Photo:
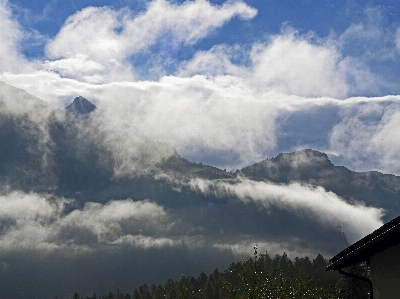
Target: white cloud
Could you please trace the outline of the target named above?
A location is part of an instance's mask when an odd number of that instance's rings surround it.
[[[137,140],[139,132],[153,140],[163,141],[174,145],[181,155],[200,160],[214,156],[213,165],[228,169],[240,168],[262,160],[279,150],[277,140],[282,128],[278,124],[283,118],[314,107],[324,107],[328,110],[337,107],[341,112],[338,125],[332,124],[332,131],[322,131],[324,139],[329,135],[330,147],[321,149],[331,154],[340,155],[346,158],[346,164],[355,170],[366,170],[375,169],[392,173],[400,173],[396,161],[384,162],[385,155],[369,155],[366,149],[371,148],[370,143],[372,137],[366,137],[379,120],[361,128],[359,123],[365,114],[365,109],[372,111],[383,111],[385,102],[390,101],[398,102],[397,97],[363,98],[352,98],[341,100],[324,97],[318,98],[289,95],[275,91],[261,91],[255,88],[245,79],[235,76],[194,76],[189,78],[165,77],[158,82],[145,81],[102,84],[91,84],[64,78],[48,72],[37,73],[20,75],[6,74],[0,75],[0,79],[25,89],[61,108],[69,104],[76,96],[81,95],[96,103],[100,109],[106,110],[115,117],[103,122],[105,132],[109,132],[109,149],[114,149],[121,166],[117,172],[121,174],[135,169],[135,164],[127,163],[139,157],[123,149],[122,144],[133,150],[138,146],[128,147],[129,140],[123,137],[130,135],[132,140]],[[158,161],[167,155],[156,155],[154,162]],[[130,127],[120,126],[118,119]],[[297,144],[297,148],[301,149],[305,145]],[[223,155],[226,160],[218,160]],[[119,147],[117,140],[122,140]],[[113,130],[120,133],[114,135]]]
[[[155,248],[170,247],[182,245],[182,241],[180,240],[176,240],[169,238],[162,237],[158,238],[151,237],[147,236],[145,236],[138,234],[140,235],[126,235],[119,238],[115,241],[111,243],[114,244],[127,244],[132,245],[136,247],[146,249],[151,248]]]
[[[400,102],[400,98],[393,96],[378,98],[360,98],[357,102],[341,104],[342,121],[333,128],[330,136],[330,140],[332,152],[342,157],[344,163],[350,167],[361,171],[378,170],[387,173],[400,174],[400,166],[396,162],[400,158],[396,149],[400,141],[397,132],[397,125],[399,124]]]
[[[181,63],[179,72],[179,76],[193,76],[199,74],[214,76],[225,75],[231,75],[244,78],[249,77],[250,71],[244,67],[236,65],[232,62],[232,58],[236,58],[238,56],[244,56],[249,55],[238,45],[231,47],[224,45],[217,45],[206,51],[198,51],[191,60]]]
[[[82,209],[75,209],[71,212],[66,212],[77,204],[72,200],[34,193],[25,193],[18,191],[14,191],[0,196],[0,220],[2,224],[2,233],[0,237],[0,251],[31,250],[53,250],[65,248],[74,248],[78,250],[93,250],[100,244],[135,244],[139,247],[146,248],[154,247],[171,246],[176,243],[166,238],[160,238],[150,235],[159,234],[168,231],[173,223],[168,219],[168,215],[163,207],[147,200],[138,201],[126,200],[111,201],[105,204],[87,202]]]
[[[176,151],[172,145],[165,143],[152,141],[140,133],[135,126],[129,125],[127,123],[100,110],[96,110],[91,116],[92,125],[98,128],[99,132],[99,136],[102,140],[102,146],[111,153],[114,166],[114,177],[145,175],[143,174],[153,174],[157,167],[157,165],[176,154]]]
[[[326,105],[339,106],[338,97],[344,103],[352,103],[352,99],[345,99],[347,94],[375,90],[382,82],[373,75],[361,60],[342,56],[341,49],[360,29],[369,38],[375,39],[374,30],[361,25],[352,25],[337,41],[317,39],[313,33],[303,37],[292,29],[286,29],[266,42],[253,45],[250,51],[240,45],[231,46],[217,45],[206,51],[198,51],[193,58],[183,63],[179,70],[179,76],[192,76],[185,78],[175,76],[163,77],[157,82],[146,81],[132,82],[135,75],[131,65],[125,61],[129,56],[153,45],[159,38],[167,36],[171,39],[166,45],[177,47],[182,43],[192,43],[204,37],[193,24],[200,21],[208,33],[233,17],[251,18],[256,11],[241,2],[227,2],[220,6],[211,5],[208,1],[192,1],[179,5],[160,0],[149,3],[147,10],[134,16],[127,10],[116,11],[108,7],[101,8],[89,7],[70,17],[58,34],[48,45],[47,52],[53,59],[44,62],[42,71],[16,75],[8,73],[0,74],[0,79],[14,85],[19,86],[61,108],[67,105],[75,96],[80,95],[96,102],[100,108],[107,110],[153,140],[163,141],[173,144],[183,156],[209,163],[222,168],[236,169],[264,159],[279,150],[278,138],[287,132],[280,132],[278,121],[303,109]],[[343,119],[330,133],[331,147],[320,149],[346,157],[355,170],[365,170],[372,167],[381,171],[399,173],[400,167],[388,162],[390,155],[378,156],[370,143],[371,139],[365,131],[346,140],[346,124],[357,123],[357,111],[353,116],[344,114]],[[110,140],[119,138],[108,138],[122,166],[116,171],[120,174],[135,170],[128,161],[139,158],[117,147]],[[142,27],[140,33],[148,33],[149,39],[133,33],[139,29],[139,19]],[[113,81],[131,80],[131,82],[103,83]],[[309,145],[297,144],[295,148],[301,149]],[[162,66],[155,73],[164,73]],[[193,35],[184,30],[194,29]],[[246,65],[235,62],[248,61]],[[160,155],[154,162],[165,157]],[[357,150],[362,153],[361,158],[357,154]],[[159,15],[160,9],[166,13]]]
[[[232,18],[236,16],[246,20],[254,17],[257,13],[256,9],[250,7],[243,2],[239,1],[231,2],[226,2],[220,6],[212,5],[206,0],[187,1],[180,5],[175,5],[163,0],[155,0],[150,3],[146,12],[134,19],[127,22],[126,35],[132,38],[135,34],[134,43],[139,49],[145,47],[155,42],[156,38],[161,34],[169,32],[180,41],[188,44],[192,44],[205,37],[213,30],[223,25]]]
[[[163,141],[174,145],[180,154],[187,156],[201,155],[203,151],[229,152],[236,157],[234,161],[230,160],[220,162],[218,166],[225,168],[237,168],[262,159],[276,147],[275,122],[279,109],[288,109],[284,99],[297,102],[299,98],[285,96],[275,93],[260,95],[240,78],[229,76],[210,78],[199,76],[189,78],[165,77],[158,82],[125,82],[96,85],[63,78],[53,74],[43,72],[32,75],[19,75],[3,74],[0,79],[24,88],[30,92],[52,102],[58,99],[59,107],[68,105],[76,96],[81,95],[96,103],[100,109],[106,110],[115,117],[104,121],[100,129],[110,132],[108,141],[122,140],[119,146],[117,141],[112,147],[121,153],[118,157],[129,156],[129,149],[121,146],[130,142],[125,136],[131,136],[131,150],[138,148],[132,142],[143,137],[135,136],[139,132],[153,140]],[[120,125],[117,120],[127,124],[130,128]],[[112,129],[121,133],[111,135]],[[35,84],[31,81],[36,77]]]
[[[82,150],[86,150],[86,140],[97,143],[110,154],[115,177],[128,176],[138,176],[154,172],[158,164],[176,153],[175,149],[169,144],[158,142],[153,142],[139,132],[135,126],[128,125],[129,119],[124,121],[99,109],[92,114],[90,127],[78,120],[73,124],[81,135],[73,137],[79,139],[79,144]],[[56,121],[65,125],[69,120],[63,112],[56,109],[24,91],[0,82],[0,104],[2,108],[0,116],[10,116],[18,119],[21,125],[18,129],[21,134],[30,136],[34,146],[27,149],[33,153],[41,155],[43,162],[43,173],[51,174],[54,166],[53,160],[54,150],[54,144],[49,123]],[[95,162],[101,164],[102,160]],[[71,95],[71,100],[75,97]]]
[[[64,25],[53,40],[50,41],[46,48],[47,55],[51,58],[68,58],[76,56],[78,54],[83,54],[92,59],[102,62],[114,58],[118,58],[122,56],[125,49],[119,38],[118,34],[114,31],[119,25],[117,17],[118,13],[110,8],[104,7],[100,8],[96,7],[88,7],[71,16],[67,19]]]
[[[276,254],[281,255],[285,252],[289,258],[293,259],[297,257],[302,257],[306,256],[311,257],[315,256],[320,253],[324,256],[328,256],[330,255],[325,253],[309,247],[302,241],[296,238],[289,238],[291,239],[284,240],[268,241],[256,239],[246,239],[238,242],[230,243],[214,243],[212,246],[222,251],[228,250],[233,253],[236,258],[245,258],[249,256],[249,253],[254,252],[254,246],[257,246],[258,253],[263,253],[267,252],[269,256],[273,256]]]
[[[300,36],[291,28],[284,30],[281,34],[273,37],[267,42],[255,44],[250,52],[238,45],[232,47],[217,45],[207,51],[200,51],[190,60],[181,65],[180,74],[185,76],[189,75],[202,74],[215,76],[228,74],[246,79],[250,84],[263,91],[272,90],[293,95],[314,97],[327,96],[344,98],[350,89],[347,81],[350,71],[354,71],[354,65],[350,65],[350,59],[341,57],[340,53],[334,46],[327,43],[315,44],[305,37]],[[252,63],[248,66],[234,64],[235,56],[244,57],[238,61],[247,60]]]
[[[77,79],[85,82],[96,83],[100,83],[107,81],[134,80],[134,73],[130,64],[125,61],[128,54],[131,41],[122,39],[122,37],[114,31],[120,26],[119,22],[122,12],[118,12],[106,7],[101,8],[89,7],[80,11],[69,17],[55,38],[54,38],[46,45],[46,54],[51,60],[45,61],[44,65],[44,69],[51,71],[55,71],[65,77]]]
[[[400,126],[400,107],[396,107],[396,109],[392,109],[395,111],[390,111],[386,112],[382,121],[382,125],[379,129],[373,136],[371,139],[371,145],[375,148],[377,152],[384,153],[387,158],[385,162],[390,164],[394,161],[399,160],[400,154],[398,150],[396,145],[400,145],[400,136],[397,131]],[[387,167],[388,165],[384,165]]]
[[[0,196],[0,218],[3,223],[4,230],[0,238],[0,251],[10,251],[20,249],[54,249],[59,246],[48,241],[49,236],[53,234],[53,227],[46,225],[56,222],[59,218],[68,201],[64,199],[58,199],[53,201],[41,195],[32,193],[28,194],[16,191],[9,194]]]
[[[236,181],[210,181],[195,178],[190,180],[189,184],[192,188],[200,190],[206,194],[211,194],[218,197],[233,194],[237,196],[245,203],[249,203],[254,202],[267,210],[271,205],[297,214],[303,217],[310,217],[318,222],[322,225],[327,225],[333,228],[337,227],[338,223],[342,225],[347,238],[351,243],[356,241],[380,227],[383,223],[381,219],[383,212],[382,208],[368,207],[360,203],[358,204],[350,204],[332,192],[327,192],[321,187],[315,187],[294,183],[287,185],[278,185],[267,182],[258,182],[240,178]]]
[[[381,39],[383,34],[382,29],[380,22],[373,22],[377,20],[370,19],[365,22],[358,23],[356,24],[352,24],[339,36],[338,41],[342,47],[355,42],[358,41],[358,42],[363,41],[367,41],[371,43],[375,43],[376,41]]]
[[[14,72],[18,73],[31,71],[33,68],[21,52],[20,44],[23,38],[23,31],[20,25],[13,18],[12,13],[7,0],[1,0],[0,5],[0,73],[5,72]]]
[[[5,114],[11,114],[17,116],[25,116],[36,123],[46,122],[45,119],[54,111],[53,107],[49,106],[44,102],[38,98],[30,94],[24,90],[14,87],[3,82],[0,82],[0,101],[2,105],[2,109],[1,112]],[[40,117],[35,113],[28,113],[37,110],[41,110]],[[8,74],[4,75],[7,76]]]
[[[93,121],[97,122],[104,145],[116,162],[114,170],[115,178],[153,170],[156,164],[174,153],[170,146],[161,143],[156,152],[149,152],[147,140],[140,132],[154,140],[166,141],[176,146],[180,154],[201,159],[211,154],[217,167],[235,169],[261,160],[280,150],[277,138],[285,134],[277,124],[289,115],[316,107],[339,107],[341,120],[331,131],[329,152],[338,155],[355,170],[376,170],[400,174],[400,156],[397,150],[400,140],[397,133],[400,122],[399,97],[363,98],[345,98],[350,94],[374,90],[380,84],[367,68],[367,59],[390,59],[394,58],[393,39],[400,52],[400,29],[389,35],[368,24],[354,24],[337,41],[312,39],[294,32],[284,32],[258,44],[243,46],[216,45],[209,50],[200,51],[181,65],[177,76],[162,77],[158,82],[145,81],[133,82],[138,77],[128,59],[134,55],[145,52],[159,43],[161,54],[173,56],[182,45],[193,45],[233,18],[251,19],[257,11],[240,1],[228,1],[218,7],[205,0],[187,1],[180,5],[162,0],[150,1],[147,10],[136,15],[127,9],[117,11],[110,8],[86,8],[70,17],[54,39],[46,47],[47,60],[42,63],[28,61],[21,52],[20,45],[26,33],[13,18],[7,1],[0,0],[0,79],[24,89],[62,109],[80,94],[115,116],[95,115]],[[0,195],[0,251],[7,252],[26,249],[55,250],[62,249],[93,250],[99,246],[130,246],[141,249],[185,246],[190,249],[212,246],[220,250],[230,250],[238,255],[251,253],[253,241],[271,251],[288,252],[290,256],[316,254],[299,240],[259,240],[255,239],[216,241],[205,235],[191,237],[179,235],[174,230],[178,225],[163,207],[147,200],[143,201],[122,200],[101,204],[91,202],[77,209],[73,200],[17,191]],[[253,202],[266,209],[272,206],[313,219],[333,229],[340,223],[350,241],[356,240],[381,225],[382,210],[360,204],[349,204],[336,195],[319,188],[294,184],[283,186],[241,179],[235,182],[192,181],[192,185],[201,187],[209,193],[212,185],[219,192],[233,192],[244,202]],[[53,115],[63,122],[62,113],[56,113],[49,107],[34,113],[39,106],[20,90],[16,95],[1,85],[0,101],[12,96],[15,101],[8,100],[1,112],[25,117],[36,124],[43,158],[43,169],[51,160],[51,139],[48,133],[48,118]],[[361,59],[345,56],[343,49],[360,37],[376,44],[391,42],[393,48],[367,52]],[[153,69],[155,75],[166,73],[162,65]],[[195,234],[201,229],[191,228]],[[305,144],[295,144],[301,149]],[[154,64],[160,64],[157,56]]]
[[[364,18],[358,22],[352,24],[338,36],[335,42],[339,47],[358,59],[367,63],[373,60],[381,62],[385,60],[392,60],[394,57],[393,38],[395,33],[392,26],[387,26],[385,14],[382,7],[376,6],[367,8],[363,10]]]
[[[196,76],[191,78],[164,77],[160,82],[146,82],[115,84],[110,85],[99,94],[99,102],[132,126],[150,138],[171,143],[177,147],[179,153],[189,155],[199,154],[204,149],[212,151],[230,151],[240,156],[236,163],[243,166],[251,159],[261,159],[266,151],[271,150],[275,145],[275,127],[276,108],[272,107],[268,101],[264,101],[255,96],[250,88],[239,79],[235,77],[219,77],[209,80],[203,76]]]
[[[256,45],[251,52],[254,68],[253,74],[255,82],[260,89],[274,89],[291,94],[314,97],[323,96],[329,96],[343,98],[347,93],[349,89],[346,82],[346,72],[342,68],[341,64],[342,58],[339,52],[335,48],[324,45],[319,45],[313,44],[304,38],[296,36],[294,32],[290,32],[275,37],[266,45],[262,44]]]
[[[254,18],[256,10],[239,1],[218,6],[212,5],[206,0],[187,1],[180,5],[172,4],[164,0],[156,0],[149,3],[146,11],[135,16],[127,9],[116,11],[107,7],[88,7],[69,17],[55,38],[48,43],[46,50],[48,57],[56,61],[47,63],[47,66],[59,71],[63,76],[76,77],[87,82],[92,82],[101,78],[84,77],[85,71],[79,68],[79,62],[84,56],[85,64],[97,63],[111,71],[106,78],[104,72],[99,72],[103,80],[109,81],[132,80],[134,75],[132,70],[127,60],[130,56],[146,49],[156,43],[158,39],[169,33],[174,41],[167,44],[176,48],[180,43],[193,44],[205,37],[213,30],[222,26],[232,18],[236,16],[245,19]],[[62,62],[57,62],[60,58]]]
[[[189,76],[200,74],[215,76],[228,75],[236,76],[246,80],[249,84],[263,92],[272,90],[285,94],[290,94],[305,97],[320,97],[325,96],[343,99],[350,93],[364,92],[374,90],[383,82],[377,81],[377,77],[371,74],[367,66],[360,61],[352,57],[342,57],[339,44],[330,40],[324,40],[320,39],[316,41],[312,33],[301,37],[293,28],[284,28],[281,34],[274,36],[266,42],[254,44],[251,50],[239,45],[232,46],[222,45],[217,45],[206,51],[198,51],[193,58],[181,64],[179,71],[179,76]]]
[[[10,117],[19,119],[18,126],[14,128],[22,135],[28,136],[34,140],[35,142],[27,146],[26,150],[31,153],[40,155],[41,159],[40,164],[41,167],[36,169],[37,173],[41,173],[43,180],[45,173],[47,178],[51,180],[53,162],[52,157],[52,146],[53,146],[49,130],[48,123],[50,118],[56,119],[62,121],[64,118],[64,114],[37,98],[29,94],[25,91],[0,82],[0,104],[2,108],[0,112],[0,117]]]
[[[60,74],[64,77],[69,77],[76,78],[76,74],[82,75],[85,81],[91,83],[101,83],[103,80],[103,76],[99,75],[104,70],[104,66],[92,60],[88,60],[86,55],[82,54],[76,54],[76,56],[71,58],[67,58],[53,61],[44,61],[44,69],[47,71],[53,71]]]
[[[132,235],[128,232],[134,232],[138,233],[143,230],[146,233],[167,231],[169,227],[167,220],[167,214],[162,207],[147,200],[135,202],[129,199],[108,202],[107,204],[102,204],[90,202],[86,203],[82,209],[77,209],[66,215],[60,222],[60,230],[73,230],[77,236],[76,230],[82,229],[86,235],[86,230],[96,236],[97,242],[113,243],[118,239],[127,235]],[[72,234],[72,238],[76,237]]]
[[[93,94],[99,89],[100,85],[89,83],[67,78],[61,78],[59,74],[41,70],[43,71],[38,71],[24,74],[0,73],[0,80],[10,85],[20,88],[33,95],[47,102],[53,106],[63,110],[68,105],[69,105],[76,96],[81,95],[89,99],[93,98]]]
[[[392,94],[398,91],[397,84],[397,75],[393,67],[398,59],[399,52],[396,49],[397,34],[396,27],[389,23],[388,20],[392,16],[387,16],[388,10],[382,6],[368,6],[362,11],[363,18],[353,23],[342,32],[337,34],[332,33],[328,39],[345,57],[351,65],[347,65],[347,69],[350,73],[349,84],[351,96],[364,95]]]

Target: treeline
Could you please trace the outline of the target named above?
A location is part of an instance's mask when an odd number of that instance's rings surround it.
[[[336,271],[325,271],[329,261],[319,254],[313,261],[308,257],[289,259],[286,254],[270,257],[267,253],[258,255],[256,246],[255,248],[254,257],[250,257],[243,261],[232,263],[226,271],[220,272],[217,268],[209,276],[202,272],[197,278],[183,275],[178,282],[170,279],[163,285],[149,285],[145,284],[133,290],[133,294],[117,292],[99,296],[95,294],[91,297],[81,297],[75,292],[73,299],[185,299],[264,299],[268,298],[279,299],[313,299],[317,298],[332,299],[345,299],[349,298],[356,299],[369,299],[369,289],[367,284],[358,280],[342,276]],[[347,272],[367,277],[369,273],[365,264],[347,268]]]

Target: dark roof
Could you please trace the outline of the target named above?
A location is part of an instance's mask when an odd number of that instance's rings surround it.
[[[346,267],[363,262],[368,261],[369,257],[370,257],[390,247],[400,243],[400,216],[385,224],[373,232],[342,251],[335,256],[330,260],[331,264],[327,268],[327,270],[332,269],[337,270],[337,269]]]

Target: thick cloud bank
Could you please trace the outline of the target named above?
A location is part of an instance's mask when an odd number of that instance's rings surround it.
[[[28,61],[22,54],[19,45],[26,33],[13,17],[10,5],[4,0],[0,5],[3,16],[1,42],[3,46],[0,80],[22,88],[60,108],[68,104],[71,98],[82,95],[95,102],[100,108],[110,112],[151,139],[170,143],[176,147],[179,153],[190,160],[211,164],[218,167],[234,170],[285,151],[312,148],[329,153],[339,162],[355,170],[375,170],[399,174],[396,155],[395,120],[399,99],[395,96],[351,98],[355,95],[382,94],[382,89],[390,88],[390,84],[374,73],[373,64],[378,58],[367,51],[354,53],[348,49],[357,42],[366,40],[376,53],[381,53],[380,60],[397,59],[399,52],[395,47],[398,35],[396,29],[383,27],[378,7],[366,10],[366,19],[353,24],[342,32],[321,37],[312,32],[302,33],[285,24],[279,34],[263,36],[251,44],[245,45],[216,44],[197,51],[178,61],[175,57],[181,47],[192,46],[207,38],[233,20],[240,22],[257,18],[257,9],[241,1],[227,2],[217,5],[204,0],[185,2],[179,4],[158,0],[149,2],[143,11],[137,12],[109,7],[88,7],[76,12],[67,19],[56,35],[47,40],[43,60]],[[147,70],[156,81],[147,81],[142,75],[143,68]],[[141,59],[145,56],[152,57],[139,68],[134,62]]]
[[[132,285],[152,281],[160,282],[179,273],[196,275],[195,271],[211,271],[215,266],[224,267],[231,261],[248,255],[247,250],[258,243],[260,250],[267,250],[271,253],[287,252],[291,257],[321,253],[328,256],[382,225],[383,209],[344,199],[322,188],[298,183],[277,184],[248,178],[213,167],[190,162],[180,157],[172,145],[149,139],[139,131],[145,127],[137,126],[126,117],[119,118],[104,110],[98,108],[86,116],[77,117],[55,108],[22,90],[0,82],[0,151],[0,219],[1,223],[0,242],[1,262],[4,266],[0,277],[9,286],[3,293],[16,298],[21,297],[13,289],[27,290],[52,279],[57,268],[62,267],[61,274],[68,278],[68,282],[56,281],[52,284],[52,298],[65,288],[65,297],[70,296],[73,287],[81,290],[89,285],[91,289],[109,291],[116,276],[123,290]],[[245,132],[230,130],[230,123],[220,119],[222,126],[202,138],[212,138],[209,144],[222,151],[239,136],[246,138]],[[219,114],[218,93],[217,82],[208,85],[209,101],[216,101],[211,107],[201,102],[207,78],[200,77],[188,79],[192,90],[198,92],[198,107]],[[149,99],[145,98],[128,112],[139,119],[139,123],[151,125],[146,119],[155,112],[160,125],[168,126],[168,119],[163,119],[163,110],[149,112],[145,104]],[[187,116],[179,110],[170,113],[182,113],[183,117],[193,117],[184,97],[178,93],[176,77],[164,82],[163,92],[180,99]],[[304,166],[323,163],[324,159],[299,153],[289,166],[293,171]],[[140,87],[132,83],[117,84],[140,95],[147,90],[157,95],[157,90],[162,83],[150,83]],[[36,280],[26,282],[27,276],[12,280],[25,266],[27,272],[37,268],[42,263],[41,274]],[[105,272],[87,273],[81,282],[74,278],[73,264],[82,272],[97,268]],[[237,143],[238,150],[258,149],[249,138],[247,144]],[[267,104],[264,111],[253,110],[267,131],[269,125],[262,122],[262,113],[269,113]],[[149,267],[160,267],[160,274],[145,270]],[[183,129],[176,137],[179,141],[187,138]],[[38,298],[46,298],[41,288],[35,293]],[[225,105],[234,104],[236,100],[233,88],[231,102]],[[235,113],[226,114],[233,122]],[[179,122],[178,114],[170,123]],[[232,112],[241,110],[233,105]],[[152,101],[162,101],[156,95]],[[254,127],[255,134],[263,135]],[[226,134],[227,139],[217,138]],[[19,260],[26,255],[32,257]],[[194,133],[191,140],[196,141]]]
[[[260,92],[238,77],[222,76],[211,78],[204,76],[195,76],[190,78],[166,77],[159,82],[130,82],[101,85],[84,84],[61,78],[54,74],[40,73],[38,84],[23,83],[33,79],[32,75],[2,75],[3,80],[24,86],[33,93],[53,101],[58,98],[65,105],[78,94],[88,97],[102,109],[106,110],[153,140],[157,140],[173,144],[181,155],[191,160],[205,163],[232,170],[243,167],[284,151],[312,148],[326,152],[342,164],[359,171],[378,170],[387,173],[399,174],[399,166],[396,162],[396,144],[395,121],[399,105],[399,96],[349,98],[342,100],[326,97],[313,98],[288,95],[276,91]],[[57,87],[62,84],[60,89],[45,89],[50,83]]]

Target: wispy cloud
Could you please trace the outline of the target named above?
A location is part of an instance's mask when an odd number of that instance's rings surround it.
[[[109,152],[113,161],[114,173],[114,178],[123,177],[130,177],[139,176],[147,174],[154,174],[159,164],[166,161],[171,156],[178,155],[175,149],[170,143],[156,142],[149,139],[140,132],[135,126],[131,126],[112,115],[110,115],[101,110],[97,110],[90,116],[91,125],[96,127],[97,137],[101,139],[101,143],[105,150]],[[93,131],[93,128],[89,128],[89,131]]]
[[[190,180],[189,184],[192,188],[200,190],[206,194],[210,194],[214,196],[221,197],[232,195],[236,196],[245,203],[255,203],[266,210],[272,207],[277,207],[291,212],[306,218],[310,217],[322,225],[327,225],[333,228],[341,224],[350,243],[354,242],[375,230],[383,224],[381,219],[384,213],[382,208],[368,207],[361,203],[357,204],[350,204],[335,194],[327,191],[320,187],[315,187],[293,183],[286,185],[279,185],[267,182],[258,182],[242,178],[240,178],[236,181],[209,181],[196,178]]]
[[[399,141],[396,132],[395,134],[399,116],[399,98],[395,96],[389,96],[381,99],[372,98],[368,99],[359,99],[359,102],[349,105],[345,104],[341,107],[342,121],[333,128],[330,137],[331,146],[332,152],[340,156],[344,163],[356,169],[364,171],[375,169],[391,173],[399,173],[399,166],[392,162],[398,160],[398,155],[395,149]]]
[[[162,51],[175,51],[171,47],[177,48],[181,44],[193,44],[210,34],[214,30],[222,26],[232,18],[238,16],[243,19],[252,19],[258,11],[242,2],[238,1],[217,6],[203,0],[189,2],[185,2],[181,5],[173,4],[164,0],[156,0],[149,3],[146,11],[137,15],[127,9],[116,11],[108,7],[88,7],[69,17],[55,38],[49,42],[46,48],[46,52],[51,61],[46,63],[47,68],[58,72],[62,75],[80,79],[89,82],[94,81],[98,82],[114,80],[133,80],[134,72],[127,60],[131,55],[144,51],[161,39]],[[90,65],[99,64],[106,68],[108,72],[101,72],[97,66],[95,70],[101,77],[94,77],[86,73],[94,70],[83,70],[77,66],[83,63]],[[170,36],[170,42],[165,40],[165,34]]]
[[[247,239],[240,241],[232,243],[214,243],[212,246],[222,251],[230,251],[235,256],[239,258],[243,258],[249,256],[249,253],[254,252],[254,246],[258,246],[257,247],[258,252],[263,253],[267,252],[270,256],[277,252],[286,253],[288,257],[293,259],[297,257],[301,257],[306,256],[311,257],[315,256],[319,253],[325,255],[325,254],[309,246],[304,242],[299,239],[293,238],[284,240],[268,241],[257,239]]]
[[[382,6],[368,6],[362,10],[363,14],[363,18],[354,22],[343,32],[337,37],[337,43],[339,47],[350,55],[366,62],[370,60],[382,62],[386,60],[392,60],[395,58],[394,45],[393,41],[395,38],[396,28],[389,25]],[[355,47],[362,42],[364,46]]]
[[[0,239],[0,251],[5,252],[23,250],[41,250],[52,251],[67,248],[81,251],[94,250],[101,245],[120,244],[130,244],[136,247],[146,248],[168,246],[173,246],[175,241],[159,235],[167,232],[173,224],[164,208],[148,200],[134,201],[129,199],[125,200],[111,201],[105,204],[88,202],[81,208],[76,208],[77,203],[72,199],[59,198],[49,195],[15,191],[0,196],[0,217],[2,225],[2,233]]]
[[[11,72],[15,73],[28,72],[33,70],[31,63],[27,60],[21,52],[20,42],[22,41],[24,36],[22,28],[18,22],[13,19],[11,9],[7,0],[2,0],[0,3],[0,45],[1,43],[0,52],[0,72]]]
[[[222,44],[221,45],[217,45],[208,50],[203,50],[197,51],[193,57],[189,60],[181,63],[178,72],[178,76],[188,77],[196,75],[218,76],[225,75],[229,75],[244,78],[251,76],[251,70],[245,67],[242,62],[250,61],[250,53],[240,45],[229,46]],[[235,64],[233,60],[237,60],[241,62],[240,64]]]

